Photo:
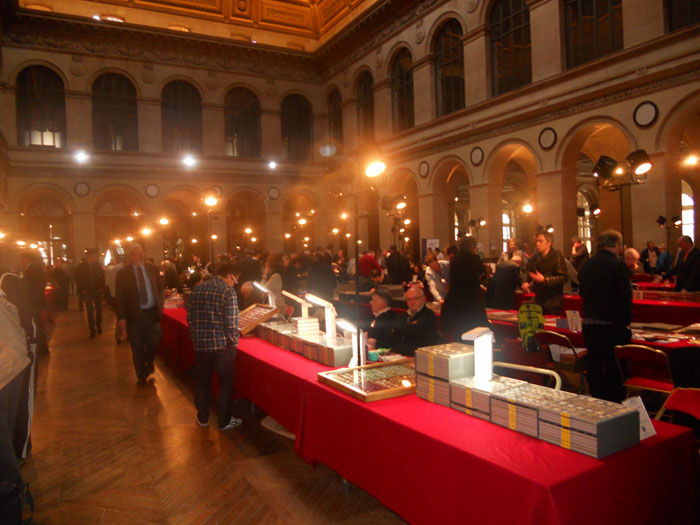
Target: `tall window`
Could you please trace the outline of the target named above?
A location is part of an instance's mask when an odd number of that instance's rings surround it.
[[[166,85],[162,92],[162,127],[163,151],[167,153],[178,153],[201,152],[202,146],[202,115],[201,98],[197,90],[191,84],[181,81],[173,81]]]
[[[435,55],[435,76],[437,115],[442,116],[456,111],[465,107],[465,89],[463,47],[461,39],[462,31],[461,26],[457,20],[453,19],[444,24],[436,38],[434,51]]]
[[[129,80],[120,74],[104,74],[97,78],[93,84],[92,93],[93,144],[95,149],[117,151],[136,151],[138,147],[137,114],[137,104],[135,88]]]
[[[392,67],[392,98],[393,120],[393,128],[394,132],[399,132],[413,127],[414,123],[414,98],[413,85],[412,58],[411,54],[407,49],[403,49],[394,59]]]
[[[565,17],[567,56],[567,67],[571,68],[617,51],[623,48],[623,37],[621,0],[600,0],[593,2],[589,0],[565,0]]]
[[[342,101],[340,93],[336,88],[330,94],[328,102],[328,132],[330,141],[337,147],[340,148],[343,143],[343,130],[342,107]]]
[[[66,147],[65,103],[63,82],[57,74],[48,68],[40,66],[32,66],[21,71],[17,78],[17,92],[16,96],[17,116],[18,144],[25,146],[44,146],[62,148]]]
[[[592,221],[591,210],[591,204],[587,195],[583,192],[579,191],[577,194],[577,236],[581,239],[583,244],[587,247],[589,253],[592,253],[592,245],[591,240],[592,236],[591,219]]]
[[[257,158],[261,157],[261,116],[259,100],[250,90],[242,88],[234,88],[227,93],[225,99],[225,149],[226,155],[237,157]]]
[[[668,26],[668,30],[672,31],[696,24],[700,21],[700,3],[696,0],[666,0],[666,6]]]
[[[503,247],[503,251],[507,251],[507,243],[509,239],[515,239],[515,227],[512,215],[513,214],[512,210],[505,210],[502,214],[502,225]]]
[[[490,21],[492,95],[498,95],[527,84],[531,82],[531,52],[529,11],[525,0],[496,0],[491,10]]]
[[[313,136],[312,129],[312,110],[311,105],[305,97],[293,94],[288,96],[283,100],[281,108],[281,120],[283,149],[287,154],[286,158],[289,160],[305,160],[310,159]]]
[[[374,140],[374,108],[373,85],[373,78],[369,72],[364,72],[359,79],[357,93],[358,121],[358,133],[361,142],[370,142]]]
[[[681,198],[682,210],[681,214],[682,224],[682,235],[686,235],[696,240],[694,231],[695,223],[694,197],[692,189],[688,183],[682,180],[682,191]]]

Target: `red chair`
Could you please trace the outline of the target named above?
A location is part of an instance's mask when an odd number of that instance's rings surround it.
[[[700,447],[700,388],[675,388],[670,394],[654,419],[660,420],[664,417],[673,423],[690,427],[694,432]]]
[[[568,337],[562,334],[556,332],[545,330],[536,331],[535,337],[542,353],[547,367],[558,372],[563,380],[565,390],[580,394],[586,393],[586,383],[585,374],[587,366],[587,349],[576,349]],[[552,355],[550,345],[557,345],[567,350],[567,353],[560,353],[560,360],[555,360]],[[571,380],[572,377],[577,378],[575,382]]]
[[[670,394],[675,387],[667,354],[660,350],[655,349],[642,345],[629,344],[615,346],[614,350],[616,360],[618,364],[623,382],[629,396],[631,390],[645,390]]]

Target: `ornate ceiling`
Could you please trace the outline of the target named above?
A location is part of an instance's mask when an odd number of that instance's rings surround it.
[[[104,21],[119,19],[128,24],[186,31],[193,33],[313,52],[352,23],[359,23],[381,5],[389,4],[397,16],[407,7],[420,3],[414,0],[178,0],[18,0],[19,7],[34,10],[45,10],[64,15],[92,18],[99,17]]]

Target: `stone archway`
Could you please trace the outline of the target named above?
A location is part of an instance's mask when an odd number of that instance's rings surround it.
[[[398,170],[390,176],[379,200],[380,208],[379,230],[381,247],[384,251],[391,245],[396,245],[399,251],[408,253],[414,261],[420,260],[421,242],[421,221],[417,183],[412,173],[407,170]]]
[[[302,253],[307,250],[312,252],[320,240],[316,238],[317,221],[315,203],[311,196],[304,193],[292,191],[285,198],[282,205],[282,219],[284,242],[284,251],[291,253]]]
[[[227,201],[226,212],[227,245],[229,253],[239,250],[263,251],[267,245],[268,239],[265,204],[263,198],[255,191],[248,189],[241,189],[232,193]]]
[[[465,235],[468,231],[471,214],[470,189],[470,178],[465,165],[459,158],[451,156],[440,161],[436,164],[431,193],[421,195],[421,225],[422,237],[439,238],[441,246],[449,243],[453,243],[460,237]]]

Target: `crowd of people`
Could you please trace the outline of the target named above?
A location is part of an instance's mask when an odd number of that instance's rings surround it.
[[[615,401],[623,399],[623,390],[613,353],[614,345],[629,343],[633,282],[641,278],[657,281],[673,280],[675,291],[700,292],[700,252],[689,236],[680,236],[675,258],[663,246],[649,241],[640,253],[632,247],[624,248],[621,234],[611,230],[600,235],[592,258],[582,240],[574,237],[568,257],[553,248],[553,234],[540,230],[531,241],[535,249],[511,239],[495,264],[483,261],[476,238],[467,237],[442,249],[428,249],[420,261],[396,249],[364,251],[357,261],[331,246],[300,254],[274,253],[263,255],[250,251],[221,255],[207,264],[192,255],[162,261],[159,266],[147,258],[140,244],[130,245],[123,257],[116,257],[105,267],[97,251],[89,248],[75,268],[57,257],[49,268],[37,253],[21,252],[18,272],[3,274],[0,283],[0,319],[5,334],[20,333],[24,336],[5,375],[0,374],[2,422],[12,420],[11,432],[5,424],[0,433],[0,460],[10,484],[22,480],[15,459],[25,457],[30,452],[31,396],[37,357],[48,353],[55,312],[67,309],[71,292],[77,295],[80,310],[86,311],[90,340],[102,334],[103,301],[115,309],[117,320],[113,334],[118,345],[128,339],[139,385],[146,385],[154,371],[154,356],[161,337],[160,320],[167,291],[189,294],[188,319],[196,357],[197,381],[195,401],[198,426],[208,426],[211,374],[216,371],[223,392],[230,392],[238,333],[238,309],[265,300],[251,283],[258,281],[271,293],[287,318],[297,314],[298,303],[286,303],[283,289],[295,295],[308,292],[328,301],[334,301],[336,286],[358,278],[361,291],[370,292],[372,316],[365,325],[369,349],[384,349],[411,356],[418,347],[459,340],[463,333],[475,327],[489,325],[485,308],[516,309],[516,293],[531,292],[544,314],[560,314],[565,288],[579,292],[583,300],[582,317],[583,334],[588,350],[587,378],[592,396]],[[231,412],[230,395],[219,396],[218,427],[224,431],[242,424]],[[393,309],[388,283],[402,287],[408,311],[400,313]],[[442,306],[439,323],[433,308],[427,308],[427,301]],[[14,321],[10,304],[19,315]]]

